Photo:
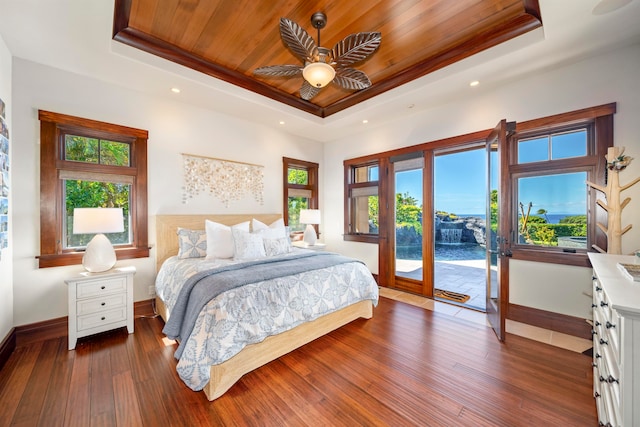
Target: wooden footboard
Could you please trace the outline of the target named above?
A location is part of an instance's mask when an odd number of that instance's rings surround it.
[[[355,303],[340,310],[323,316],[311,322],[304,323],[290,330],[277,335],[271,336],[259,343],[249,345],[232,358],[218,365],[210,366],[210,380],[203,390],[210,402],[223,394],[245,374],[277,358],[358,318],[371,318],[373,313],[372,301],[367,300]],[[156,309],[166,322],[166,308],[160,299],[156,297]]]

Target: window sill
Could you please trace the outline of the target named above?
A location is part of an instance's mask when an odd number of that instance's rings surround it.
[[[528,261],[567,265],[585,267],[591,267],[588,257],[587,252],[582,252],[570,253],[559,250],[530,249],[512,248],[513,259]]]
[[[379,236],[377,235],[354,234],[344,234],[343,236],[343,240],[346,241],[351,241],[367,243],[379,243]]]
[[[68,253],[57,254],[41,255],[36,257],[38,260],[39,268],[45,268],[74,265],[81,265],[84,252],[66,252]],[[141,258],[149,257],[149,248],[128,248],[116,249],[116,256],[118,261],[119,260]]]

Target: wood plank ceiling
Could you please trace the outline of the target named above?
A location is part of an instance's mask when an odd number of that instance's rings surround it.
[[[541,26],[538,0],[384,0],[356,1],[334,0],[319,1],[264,0],[115,0],[113,39],[321,117],[325,117]],[[366,60],[353,66],[369,75],[371,87],[358,91],[347,91],[331,83],[309,102],[299,98],[302,76],[292,78],[255,76],[252,71],[261,66],[290,64],[303,65],[280,39],[279,18],[285,17],[297,23],[317,41],[317,32],[310,23],[311,14],[322,10],[327,16],[327,26],[320,32],[322,46],[331,48],[346,36],[357,32],[380,31],[383,39],[378,50]]]

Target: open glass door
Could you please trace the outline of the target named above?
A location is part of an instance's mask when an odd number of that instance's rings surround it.
[[[506,120],[502,120],[489,136],[486,143],[488,166],[488,181],[486,237],[487,286],[486,303],[487,319],[501,342],[505,340],[505,321],[508,298],[508,269],[509,243],[507,237],[509,233],[509,225],[506,213],[509,207],[508,200],[508,182],[505,178],[508,163],[506,138],[507,128]]]

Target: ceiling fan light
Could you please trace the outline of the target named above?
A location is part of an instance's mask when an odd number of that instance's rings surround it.
[[[314,62],[306,65],[302,72],[304,79],[310,84],[315,87],[321,88],[325,86],[330,83],[333,79],[335,75],[335,69],[330,65],[326,63],[322,62]]]

